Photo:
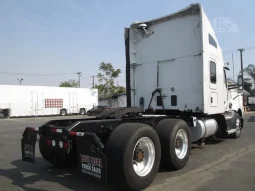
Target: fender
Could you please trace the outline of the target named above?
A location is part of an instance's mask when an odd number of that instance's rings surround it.
[[[244,110],[243,105],[243,95],[241,93],[237,93],[236,96],[234,92],[229,92],[234,96],[229,102],[229,110],[237,112],[240,116],[241,117],[243,117]]]

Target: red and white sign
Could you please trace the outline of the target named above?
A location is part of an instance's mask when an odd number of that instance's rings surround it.
[[[45,99],[45,108],[63,108],[63,99]]]

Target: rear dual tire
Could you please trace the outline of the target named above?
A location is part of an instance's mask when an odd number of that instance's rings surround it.
[[[191,134],[190,129],[188,125],[184,120],[178,119],[164,119],[159,122],[156,128],[156,132],[158,133],[160,139],[161,145],[161,151],[162,155],[161,160],[161,164],[162,166],[172,170],[177,170],[181,169],[186,166],[190,156],[191,146]]]
[[[156,130],[149,125],[136,123],[125,123],[120,125],[111,133],[106,146],[107,165],[108,177],[109,182],[118,187],[123,187],[132,190],[142,190],[148,187],[152,183],[156,176],[161,162],[167,168],[175,170],[183,168],[187,163],[189,159],[191,147],[190,130],[188,125],[185,121],[178,119],[164,119],[157,124]],[[143,153],[137,149],[138,152],[134,152],[137,143],[141,143],[143,149]],[[140,163],[141,158],[143,158],[145,168],[144,169],[141,161]],[[133,164],[134,155],[138,157],[135,157],[136,164]],[[176,141],[179,140],[178,148],[176,148]],[[136,167],[141,168],[138,171]]]
[[[108,177],[109,182],[114,184],[114,186],[126,188],[130,190],[142,190],[149,186],[153,181],[157,173],[159,168],[161,155],[160,142],[159,138],[157,134],[154,129],[150,126],[145,124],[131,123],[124,123],[119,126],[114,130],[110,136],[106,147]],[[142,145],[144,147],[138,147]],[[140,148],[143,151],[139,151]]]

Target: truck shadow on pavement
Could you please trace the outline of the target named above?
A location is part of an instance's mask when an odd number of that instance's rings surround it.
[[[107,190],[97,185],[87,181],[78,175],[76,167],[64,168],[57,168],[50,164],[45,162],[44,158],[38,157],[36,160],[36,164],[30,164],[20,160],[13,161],[11,164],[16,167],[9,169],[0,169],[0,176],[6,177],[11,180],[12,180],[11,184],[19,187],[25,190],[38,191],[45,191],[50,189],[57,190],[67,190],[65,189],[78,190],[100,191]],[[37,187],[43,187],[40,189]],[[44,190],[43,188],[48,188]]]
[[[0,176],[5,177],[11,180],[11,184],[20,188],[17,189],[21,189],[33,191],[38,191],[59,190],[65,190],[69,189],[77,191],[82,191],[86,190],[91,191],[119,191],[119,188],[105,188],[101,187],[95,183],[91,182],[80,176],[77,170],[77,165],[69,168],[58,168],[48,163],[41,157],[36,157],[36,164],[30,164],[25,162],[21,160],[16,160],[10,163],[14,166],[14,168],[4,169],[0,169]],[[120,191],[128,191],[122,189]]]

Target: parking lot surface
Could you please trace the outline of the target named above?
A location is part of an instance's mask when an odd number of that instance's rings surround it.
[[[227,139],[207,142],[203,148],[193,147],[190,159],[186,167],[178,171],[166,172],[160,169],[155,180],[151,186],[145,190],[151,191],[158,190],[166,191],[173,190],[196,190],[200,191],[207,190],[255,190],[255,113],[245,114],[245,126],[240,139]],[[104,190],[99,186],[80,177],[75,168],[63,169],[59,169],[54,167],[43,159],[39,152],[38,143],[36,147],[36,163],[32,164],[21,161],[21,147],[20,143],[25,126],[39,126],[50,119],[42,117],[43,118],[0,119],[0,186],[1,190],[31,190],[35,191],[54,190],[82,190],[95,191]],[[74,118],[78,118],[82,116],[74,116]]]

